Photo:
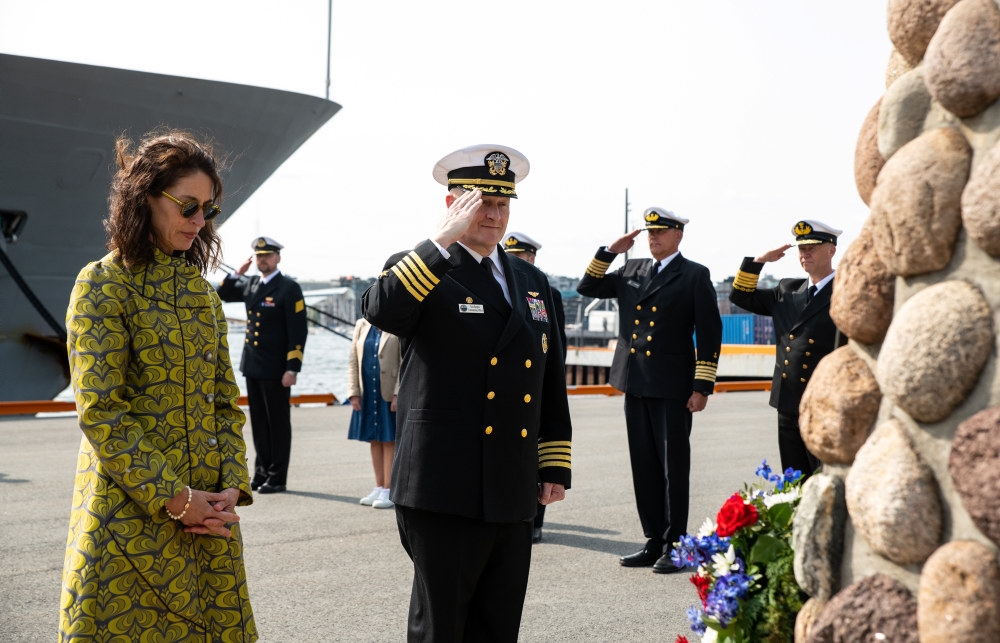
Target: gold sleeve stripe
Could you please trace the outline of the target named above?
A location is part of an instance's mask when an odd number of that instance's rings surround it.
[[[558,467],[571,468],[571,441],[552,441],[540,443],[538,448],[539,460],[539,468],[558,466]]]
[[[746,292],[755,292],[759,278],[759,274],[750,273],[738,270],[735,278],[733,284],[734,289]]]
[[[295,313],[299,313],[304,311],[305,307],[304,300],[298,300],[295,304]]]
[[[415,251],[412,251],[400,261],[405,262],[424,285],[428,292],[434,288],[440,281],[426,265]]]
[[[301,361],[305,358],[302,350],[294,350],[287,353],[286,360],[290,360],[297,359]]]
[[[695,379],[713,382],[716,382],[717,364],[713,362],[700,361],[696,361]]]
[[[561,467],[571,469],[571,465],[569,461],[563,462],[539,462],[539,468],[554,467]]]
[[[603,278],[611,262],[601,261],[595,257],[590,263],[586,270],[586,273],[591,276],[597,278]]]
[[[435,279],[433,283],[422,275],[421,271],[429,271],[413,250],[391,268],[409,293],[419,302],[433,289],[436,278],[431,273],[431,278]]]
[[[566,447],[568,450],[571,446],[571,441],[550,441],[548,442],[542,442],[538,445],[540,449],[544,448],[559,447]]]

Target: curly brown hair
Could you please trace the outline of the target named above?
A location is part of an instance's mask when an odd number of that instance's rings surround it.
[[[119,258],[129,268],[147,265],[153,261],[156,244],[151,209],[146,197],[156,196],[182,178],[199,171],[205,173],[213,182],[213,201],[218,204],[222,201],[223,190],[219,170],[210,143],[200,141],[188,131],[170,129],[153,131],[144,137],[133,152],[133,142],[123,135],[116,140],[117,161],[119,169],[112,181],[109,199],[109,213],[103,224],[109,237],[107,248],[118,253]],[[221,254],[221,239],[216,231],[215,221],[207,221],[192,245],[184,254],[187,261],[203,273],[218,268]]]

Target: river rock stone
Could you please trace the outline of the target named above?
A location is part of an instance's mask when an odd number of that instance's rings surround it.
[[[802,496],[793,519],[794,572],[797,583],[809,596],[824,602],[830,599],[840,588],[839,575],[843,552],[845,523],[847,516],[844,483],[840,477],[823,473],[817,473],[809,478],[802,487]]]
[[[847,249],[836,271],[829,313],[838,328],[851,339],[868,345],[880,342],[884,337],[891,322],[894,303],[895,277],[891,274],[874,249],[873,227],[869,220],[862,228],[858,236]]]
[[[855,643],[861,641],[885,641],[895,643],[918,643],[916,608],[916,600],[908,589],[901,583],[883,574],[877,574],[867,577],[843,589],[827,603],[814,622],[806,643]]]
[[[996,143],[973,168],[961,199],[962,220],[969,238],[990,256],[1000,257],[1000,143]]]
[[[831,464],[851,464],[858,450],[864,442],[876,418],[881,398],[877,382],[868,365],[848,346],[843,346],[830,353],[819,362],[800,403],[800,433],[807,448],[823,462]]]
[[[1000,10],[994,0],[961,0],[945,15],[928,45],[924,59],[925,79],[931,95],[949,111],[960,117],[966,118],[980,113],[1000,96]]]
[[[948,467],[956,492],[973,522],[983,534],[995,543],[1000,545],[1000,470],[1000,407],[995,406],[979,412],[964,421],[957,427],[949,455]]]
[[[890,53],[886,66],[884,83],[887,89],[900,77],[911,70],[913,68],[895,48]]]
[[[901,75],[880,100],[877,118],[878,126],[877,140],[879,153],[884,160],[892,157],[899,149],[919,136],[923,130],[931,110],[932,98],[924,82],[922,68],[916,68]]]
[[[807,641],[812,629],[813,624],[825,605],[825,603],[813,598],[809,598],[803,605],[796,617],[794,632],[794,642],[801,643]]]
[[[859,195],[867,206],[870,202],[870,198],[879,172],[884,165],[885,161],[878,149],[878,117],[881,98],[870,110],[863,123],[856,143],[854,167],[855,181]]]
[[[920,563],[930,555],[940,542],[943,526],[943,517],[937,482],[930,468],[922,462],[902,422],[894,418],[879,425],[859,451],[845,481],[847,507],[854,527],[876,553],[893,562],[902,565]]]
[[[873,226],[875,246],[881,260],[894,275],[910,276],[937,271],[949,264],[961,222],[961,195],[968,177],[972,152],[964,136],[956,129],[945,127],[930,130],[905,145],[887,160],[879,175],[871,199],[871,219]]]
[[[895,48],[911,66],[917,65],[923,57],[929,43],[944,15],[959,0],[889,0],[887,8],[887,24],[889,36]]]
[[[917,617],[920,642],[925,643],[995,643],[1000,640],[1000,565],[993,550],[983,544],[972,541],[956,541],[944,544],[926,561],[921,572],[917,601]]]
[[[880,350],[876,370],[877,379],[882,392],[916,420],[929,423],[943,420],[965,399],[976,383],[993,350],[992,314],[988,304],[975,286],[963,280],[950,280],[928,286],[907,300],[897,311]]]

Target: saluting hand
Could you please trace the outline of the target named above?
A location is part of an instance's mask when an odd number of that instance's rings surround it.
[[[482,204],[482,192],[478,189],[465,192],[456,198],[449,194],[447,198],[448,210],[439,223],[433,239],[445,249],[463,236]]]
[[[635,238],[643,230],[637,229],[620,237],[606,247],[608,251],[616,254],[620,254],[632,248],[635,242]]]
[[[250,266],[254,260],[253,254],[250,258],[246,259],[240,267],[236,270],[235,274],[239,276],[243,276],[248,270]]]
[[[753,260],[757,263],[764,263],[776,261],[784,257],[786,251],[793,246],[790,244],[785,244],[781,246],[768,251],[758,256]]]

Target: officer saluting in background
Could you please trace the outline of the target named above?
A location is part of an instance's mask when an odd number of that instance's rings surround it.
[[[620,558],[620,564],[627,567],[652,567],[656,574],[682,571],[670,561],[669,549],[687,530],[689,504],[690,436],[693,412],[703,411],[714,388],[721,341],[722,325],[713,284],[708,269],[683,257],[678,250],[688,221],[663,208],[651,207],[644,212],[651,259],[631,259],[615,272],[606,272],[617,255],[632,248],[638,229],[599,249],[578,286],[579,294],[599,298],[617,298],[619,306],[619,333],[611,369],[610,384],[625,394],[625,415],[634,488],[639,517],[647,543],[641,551]],[[696,333],[697,354],[691,337]]]
[[[216,290],[225,302],[245,302],[247,311],[246,337],[239,369],[246,378],[252,434],[256,453],[255,468],[251,488],[262,493],[285,492],[291,447],[290,387],[296,383],[297,373],[301,370],[307,333],[307,320],[303,295],[300,286],[293,280],[282,275],[279,270],[281,243],[263,235],[252,242],[254,255],[247,259],[233,275],[228,275]],[[254,259],[261,275],[245,278],[245,274]]]
[[[776,339],[776,360],[769,404],[778,410],[779,447],[782,469],[795,468],[807,478],[821,463],[806,447],[799,430],[799,405],[809,379],[820,359],[834,350],[845,338],[838,339],[838,331],[829,313],[835,271],[832,264],[838,238],[842,231],[815,220],[802,220],[791,229],[798,249],[799,260],[808,278],[782,279],[776,288],[758,289],[757,283],[764,264],[781,259],[793,244],[785,244],[753,258],[746,257],[736,275],[729,301],[750,312],[772,317]]]

